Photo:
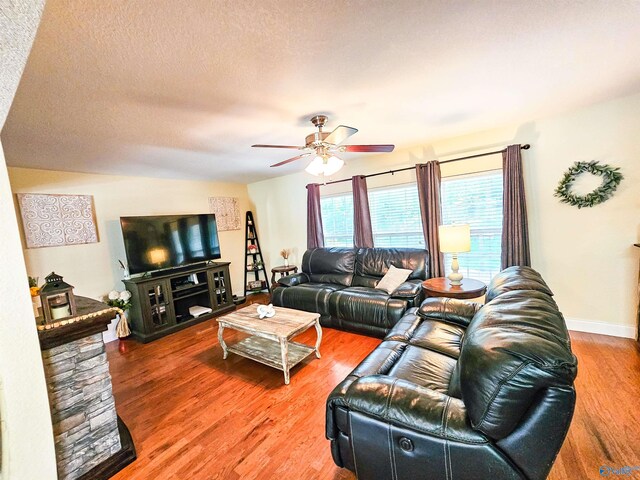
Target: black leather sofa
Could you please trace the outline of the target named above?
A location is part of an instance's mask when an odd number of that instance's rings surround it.
[[[428,277],[428,251],[420,249],[350,248],[317,248],[308,250],[304,254],[301,267],[302,272],[278,280],[279,285],[273,290],[271,300],[273,305],[320,313],[322,326],[344,329],[383,338],[400,319],[408,308],[419,305],[423,297],[421,282]],[[375,288],[376,283],[385,275],[390,265],[414,271],[409,278],[391,294]]]
[[[336,465],[355,471],[359,480],[413,479],[457,479],[545,479],[566,436],[573,413],[575,401],[574,379],[577,372],[577,360],[572,353],[566,325],[549,289],[538,273],[527,267],[511,267],[498,274],[489,285],[485,306],[459,300],[439,298],[427,298],[419,308],[410,309],[383,341],[330,395],[327,402],[326,432]]]

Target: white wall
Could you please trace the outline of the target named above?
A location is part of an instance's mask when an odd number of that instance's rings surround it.
[[[35,323],[33,317],[25,267],[4,156],[0,145],[0,239],[0,257],[2,261],[2,280],[0,284],[0,411],[2,439],[2,477],[13,480],[50,479],[56,478],[56,469],[52,426],[43,368]]]
[[[0,431],[1,449],[0,478],[15,480],[45,480],[57,478],[52,426],[39,343],[33,318],[25,268],[3,150],[0,143],[0,242],[0,256],[2,263],[0,282]],[[25,65],[40,20],[45,0],[0,0],[0,130],[4,123]]]
[[[523,153],[533,267],[540,271],[555,293],[557,301],[571,328],[627,337],[635,336],[639,248],[633,247],[640,239],[639,219],[640,211],[640,143],[636,140],[640,129],[640,93],[554,117],[449,139],[445,139],[384,155],[374,155],[348,160],[346,166],[335,179],[399,168],[434,159],[442,160],[501,148],[512,143],[530,143],[533,148]],[[283,248],[294,249],[293,262],[298,264],[306,247],[306,184],[319,179],[302,172],[297,174],[249,184],[249,195],[256,207],[264,251],[271,264],[278,263],[278,252]],[[621,167],[625,179],[612,199],[593,208],[579,209],[560,203],[552,194],[563,173],[573,162],[595,160]],[[442,165],[443,176],[484,170],[501,166],[501,156],[494,156]],[[370,178],[369,188],[415,180],[413,172]],[[349,183],[322,187],[323,194],[350,189]]]
[[[208,198],[212,196],[238,197],[242,222],[240,230],[219,232],[222,257],[221,261],[230,261],[233,292],[239,295],[243,294],[244,266],[244,212],[250,209],[246,185],[205,181],[195,181],[89,174],[18,168],[8,168],[13,193],[35,193],[86,194],[93,195],[99,238],[99,242],[91,244],[30,249],[24,249],[28,275],[40,277],[41,284],[45,276],[54,270],[75,287],[74,292],[79,295],[100,299],[112,289],[123,290],[122,273],[118,263],[118,258],[126,262],[119,216],[195,213],[209,213]]]

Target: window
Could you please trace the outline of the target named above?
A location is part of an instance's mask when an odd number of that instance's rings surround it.
[[[471,225],[471,252],[459,254],[460,271],[465,277],[477,279],[488,283],[493,276],[500,271],[502,219],[502,170],[443,178],[441,186],[442,224],[467,223]],[[417,188],[415,183],[369,189],[368,194],[375,247],[398,248],[425,248]],[[347,193],[321,197],[321,206],[326,246],[353,247],[353,202],[352,191]],[[444,254],[446,274],[450,271],[451,254]]]
[[[500,271],[501,255],[502,209],[502,170],[497,171],[443,178],[441,186],[442,224],[460,223],[469,223],[471,228],[471,252],[459,254],[460,271],[465,277],[477,279],[488,283],[494,275]],[[444,254],[446,273],[450,272],[451,254]]]
[[[413,183],[390,187],[370,189],[368,194],[374,242],[375,247],[395,247],[424,248],[425,244],[422,227],[420,208],[418,198],[417,185]]]
[[[354,230],[353,227],[353,201],[352,192],[348,192],[343,194],[324,196],[321,197],[321,211],[323,224],[324,238],[326,247],[352,247]]]

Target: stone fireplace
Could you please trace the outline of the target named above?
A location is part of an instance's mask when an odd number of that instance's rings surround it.
[[[115,311],[100,302],[78,296],[79,320],[70,319],[53,325],[38,326],[53,425],[58,475],[60,480],[69,480],[81,478],[105,479],[135,459],[135,452],[127,427],[119,420],[113,395],[108,361],[101,332],[115,315]]]

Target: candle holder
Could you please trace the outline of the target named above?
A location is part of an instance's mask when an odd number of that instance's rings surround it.
[[[45,278],[45,284],[40,290],[39,296],[40,296],[44,318],[44,323],[50,323],[56,321],[63,320],[77,315],[77,311],[74,293],[73,292],[73,286],[63,281],[63,277],[53,272]]]

